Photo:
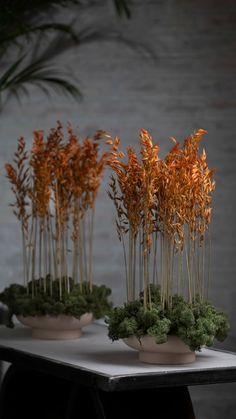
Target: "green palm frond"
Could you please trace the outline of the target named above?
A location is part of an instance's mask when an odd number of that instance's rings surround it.
[[[1,92],[7,89],[9,85],[9,82],[20,65],[24,59],[25,57],[25,55],[24,55],[21,57],[15,62],[6,70],[0,78],[0,92]]]
[[[50,89],[46,87],[48,86],[56,91],[61,91],[77,99],[81,98],[81,93],[76,84],[71,81],[71,77],[66,78],[64,73],[62,74],[53,66],[46,63],[42,60],[39,60],[28,64],[24,64],[25,54],[12,64],[0,78],[0,99],[5,90],[7,94],[7,99],[13,95],[19,99],[21,94],[28,95],[28,85],[33,84],[37,86],[50,97]]]
[[[128,5],[128,1],[126,0],[113,0],[117,13],[120,16],[124,15],[128,18],[132,17],[131,16],[131,14],[130,7]]]
[[[32,27],[32,26],[24,28],[24,32],[18,28],[17,30],[11,32],[5,33],[0,30],[0,49],[7,49],[13,42],[15,45],[19,44],[19,37],[25,37],[29,41],[34,40],[34,35],[40,32],[40,35],[45,34],[52,32],[61,32],[69,36],[73,42],[79,42],[78,36],[72,27],[72,26],[60,23],[47,23]]]
[[[57,22],[58,17],[57,12],[63,8],[68,9],[73,5],[80,9],[88,7],[92,9],[95,5],[93,0],[45,0],[0,0],[0,51],[1,55],[0,86],[0,107],[3,102],[13,95],[20,100],[22,95],[29,95],[29,85],[33,84],[39,87],[45,94],[50,95],[50,90],[61,91],[77,99],[82,96],[76,81],[72,81],[71,75],[65,73],[62,69],[58,70],[58,66],[53,64],[53,59],[69,47],[73,46],[77,43],[88,42],[96,40],[102,40],[106,38],[111,38],[107,31],[100,27],[94,28],[90,27],[75,31],[72,21],[68,24]],[[129,0],[111,0],[119,17],[123,16],[130,17]],[[41,42],[44,38],[48,42]],[[19,58],[14,58],[18,55]]]

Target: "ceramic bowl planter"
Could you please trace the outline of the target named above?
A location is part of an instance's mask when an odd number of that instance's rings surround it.
[[[118,235],[123,247],[127,297],[124,305],[113,309],[107,320],[109,337],[113,340],[123,339],[125,343],[138,351],[140,361],[155,363],[187,363],[195,361],[195,351],[200,351],[203,346],[211,346],[216,338],[221,341],[227,336],[229,326],[226,316],[208,302],[210,271],[209,261],[210,247],[210,239],[209,226],[211,218],[211,205],[214,188],[213,172],[208,166],[204,149],[200,151],[199,144],[206,131],[200,129],[186,138],[182,146],[173,138],[174,146],[162,160],[158,157],[159,146],[154,143],[148,131],[140,130],[140,156],[130,147],[126,153],[120,150],[118,138],[108,140],[113,148],[113,159],[109,162],[114,174],[111,179],[109,194],[115,205],[117,216],[116,224]]]
[[[48,316],[26,316],[18,315],[17,318],[22,324],[31,328],[32,332],[32,337],[38,339],[62,340],[73,339],[77,339],[81,336],[83,327],[89,325],[93,320],[93,313],[85,313],[78,319],[74,317],[70,316],[60,315],[56,317]]]
[[[63,291],[62,296],[60,301],[58,301],[57,294],[59,281],[54,281],[51,295],[40,290],[39,281],[35,279],[34,284],[37,295],[32,298],[31,291],[32,282],[29,283],[29,289],[19,284],[12,284],[3,291],[0,295],[0,299],[8,308],[8,321],[7,325],[10,327],[15,327],[11,316],[15,315],[21,323],[32,329],[32,337],[44,339],[74,339],[80,337],[84,326],[89,325],[95,318],[99,318],[109,311],[111,306],[108,297],[110,294],[110,289],[104,286],[98,286],[94,284],[91,291],[88,283],[83,283],[82,287],[71,280],[70,285],[71,293]],[[47,278],[46,285],[47,290],[50,286],[50,278]]]
[[[124,339],[124,342],[130,347],[138,351],[139,351],[139,360],[142,362],[154,364],[185,364],[194,362],[196,357],[195,352],[190,350],[189,346],[186,345],[181,339],[176,336],[169,336],[167,342],[161,344],[157,344],[155,338],[147,335],[143,336],[138,339],[135,335]]]
[[[49,331],[52,338],[74,338],[80,336],[82,326],[107,313],[111,305],[108,300],[111,290],[104,286],[95,285],[93,280],[92,257],[95,202],[103,171],[109,157],[109,153],[99,153],[99,147],[96,140],[87,138],[80,142],[70,126],[65,134],[59,122],[45,139],[43,131],[35,131],[31,150],[26,150],[25,140],[20,138],[14,158],[14,164],[6,164],[5,168],[15,199],[11,205],[20,225],[22,238],[23,274],[23,285],[12,284],[0,294],[0,299],[8,308],[9,319],[8,326],[14,326],[11,319],[14,314],[25,324],[31,327],[33,337],[49,338]]]
[[[139,360],[143,362],[162,364],[164,363],[173,364],[194,362],[195,358],[195,351],[199,351],[204,346],[211,346],[216,338],[221,341],[227,336],[228,326],[228,322],[224,314],[218,311],[209,303],[200,301],[199,299],[191,303],[186,302],[183,297],[176,295],[172,296],[172,306],[168,308],[163,308],[161,300],[161,296],[160,287],[151,284],[149,288],[151,303],[151,307],[149,306],[144,309],[144,293],[141,293],[139,299],[125,304],[121,307],[114,308],[111,312],[108,319],[108,331],[109,337],[113,340],[123,339],[126,344],[139,352]]]
[[[17,284],[12,284],[3,291],[0,295],[0,299],[8,308],[7,314],[8,318],[7,326],[11,327],[15,327],[11,316],[15,315],[21,323],[32,328],[32,337],[50,338],[49,332],[52,339],[63,337],[62,332],[66,331],[68,325],[68,333],[63,333],[65,338],[78,338],[81,334],[81,329],[97,318],[103,317],[111,308],[111,304],[108,300],[111,290],[103,285],[99,286],[95,285],[90,290],[90,284],[86,282],[81,285],[76,283],[70,278],[70,293],[63,288],[61,299],[58,302],[58,294],[59,280],[54,280],[50,291],[51,280],[48,276],[46,279],[46,294],[40,287],[39,280],[34,280],[34,291],[36,295],[32,296],[32,282],[29,282],[28,287]]]

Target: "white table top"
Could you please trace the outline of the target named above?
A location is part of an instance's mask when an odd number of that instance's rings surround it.
[[[232,353],[207,349],[203,349],[200,353],[197,353],[196,362],[191,364],[170,366],[166,365],[156,365],[141,363],[138,359],[138,353],[124,344],[123,341],[111,342],[107,336],[107,330],[106,326],[99,324],[93,324],[86,327],[82,336],[78,340],[56,341],[39,340],[31,338],[30,329],[24,326],[18,325],[13,329],[8,329],[3,326],[0,327],[0,358],[10,362],[17,360],[17,356],[23,355],[31,358],[43,361],[48,361],[55,365],[73,368],[73,371],[84,372],[103,378],[103,383],[100,387],[107,387],[104,383],[109,382],[110,388],[113,381],[114,389],[120,380],[129,379],[129,384],[134,381],[137,383],[141,377],[140,385],[148,386],[156,384],[167,385],[167,377],[174,379],[173,384],[178,386],[178,376],[181,382],[186,379],[186,385],[213,382],[225,382],[236,381],[236,356]]]

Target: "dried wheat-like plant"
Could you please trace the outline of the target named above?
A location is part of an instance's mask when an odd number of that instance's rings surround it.
[[[14,160],[14,165],[6,164],[6,172],[16,199],[13,204],[14,212],[21,224],[23,251],[24,281],[25,285],[32,284],[30,288],[33,296],[38,292],[33,282],[39,278],[43,291],[52,295],[53,289],[52,284],[54,280],[59,280],[59,300],[63,291],[70,292],[71,284],[71,278],[76,282],[80,282],[82,291],[82,283],[88,280],[91,291],[93,283],[92,262],[92,252],[95,202],[103,171],[108,162],[110,156],[108,152],[99,153],[99,145],[97,141],[87,138],[81,143],[69,125],[67,132],[67,141],[64,137],[62,125],[58,122],[57,127],[51,130],[49,135],[46,139],[42,131],[35,131],[31,151],[27,153],[24,139],[20,138]]]
[[[137,277],[139,277],[139,291],[144,290],[144,307],[151,306],[150,283],[160,283],[162,307],[171,307],[173,292],[187,294],[187,299],[191,303],[197,294],[203,299],[206,288],[205,279],[205,244],[206,232],[210,223],[212,194],[215,184],[212,178],[214,172],[208,168],[205,151],[199,152],[199,143],[206,131],[199,129],[192,135],[186,138],[181,148],[173,137],[174,145],[164,159],[158,159],[159,147],[154,143],[148,131],[142,129],[140,133],[140,157],[136,154],[134,149],[129,147],[125,153],[119,149],[120,141],[117,137],[113,140],[109,135],[101,133],[112,147],[112,158],[108,161],[114,173],[111,179],[109,195],[114,202],[117,213],[117,218],[116,222],[118,234],[123,246],[126,272],[127,296],[128,301],[134,301],[137,288]]]

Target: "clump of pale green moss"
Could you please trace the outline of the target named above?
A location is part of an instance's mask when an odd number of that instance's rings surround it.
[[[87,312],[92,312],[95,318],[100,318],[109,312],[111,308],[111,304],[108,300],[108,296],[111,294],[111,290],[104,285],[98,286],[93,283],[92,290],[88,281],[81,284],[75,283],[70,277],[70,292],[68,292],[66,287],[62,287],[62,295],[59,299],[59,287],[60,285],[58,280],[51,281],[49,275],[46,277],[46,292],[43,290],[39,279],[29,283],[27,287],[17,284],[12,284],[3,291],[0,295],[0,301],[8,307],[8,324],[9,328],[14,326],[12,319],[12,315],[35,316],[41,316],[46,315],[57,316],[61,314],[72,316],[78,318],[83,314]],[[68,278],[64,280],[68,286]],[[32,291],[32,284],[34,288]]]
[[[224,313],[215,309],[209,302],[203,301],[198,297],[191,303],[185,301],[183,297],[178,295],[173,295],[171,307],[165,308],[161,302],[160,288],[151,284],[150,288],[151,298],[151,303],[145,310],[143,302],[143,292],[138,299],[127,303],[123,306],[114,308],[107,319],[109,336],[113,341],[134,335],[139,338],[144,335],[154,336],[156,341],[159,344],[167,342],[168,335],[175,335],[182,339],[193,351],[200,350],[203,345],[211,346],[215,339],[222,341],[225,339],[229,330],[229,323]]]

